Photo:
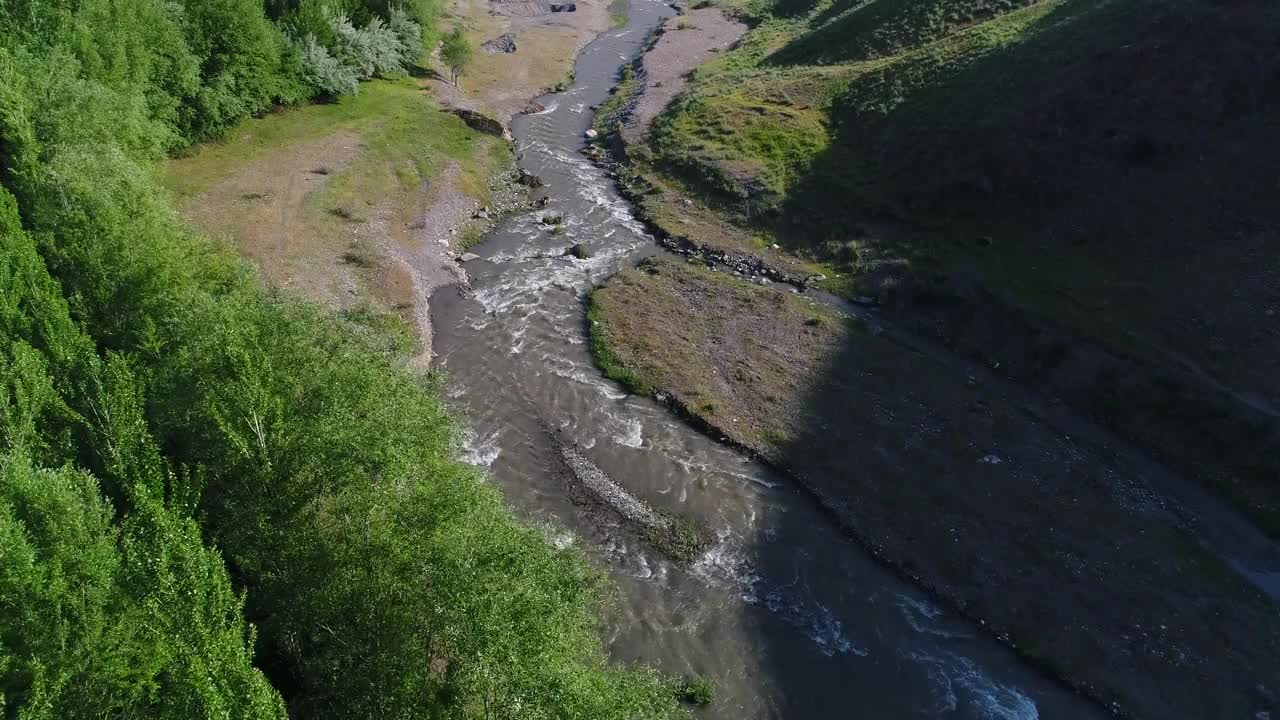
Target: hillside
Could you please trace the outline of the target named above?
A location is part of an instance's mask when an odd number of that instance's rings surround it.
[[[1015,648],[1023,658],[1123,717],[1226,717],[1275,714],[1276,587],[1271,581],[1280,560],[1280,206],[1275,205],[1280,74],[1280,11],[1257,0],[959,0],[720,2],[719,7],[752,25],[737,45],[700,65],[679,97],[641,133],[625,111],[645,104],[657,81],[647,58],[632,69],[606,108],[613,129],[595,155],[613,150],[622,184],[665,247],[686,256],[686,263],[644,262],[597,287],[589,308],[597,364],[611,377],[659,400],[702,429],[782,469],[873,554]],[[676,21],[655,42],[657,49],[694,41]]]
[[[646,142],[628,146],[648,214],[663,230],[697,244],[742,248],[745,235],[759,254],[772,243],[826,267],[824,286],[850,297],[876,298],[901,321],[1077,409],[1224,493],[1272,533],[1280,533],[1280,487],[1276,486],[1280,391],[1280,268],[1276,268],[1280,208],[1271,199],[1280,162],[1276,136],[1280,11],[1256,0],[1166,2],[1091,0],[1008,1],[875,0],[868,2],[749,4],[735,9],[756,24],[739,47],[699,69],[686,93],[654,125]],[[671,213],[686,195],[696,209]],[[713,220],[673,222],[705,212]]]

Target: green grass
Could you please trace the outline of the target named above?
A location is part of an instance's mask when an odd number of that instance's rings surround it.
[[[834,3],[817,14],[812,24],[813,29],[786,46],[770,59],[774,63],[822,65],[891,56],[940,39],[971,26],[1036,3],[1042,0],[875,0],[859,2],[854,0]]]
[[[621,29],[625,27],[629,21],[629,16],[627,12],[627,0],[613,0],[608,7],[611,26],[615,29]]]
[[[707,677],[697,674],[690,674],[676,682],[675,692],[678,698],[683,702],[701,706],[710,704],[713,700],[715,695],[715,683]]]
[[[599,296],[600,289],[594,289],[588,297],[587,323],[590,329],[591,347],[593,357],[597,365],[606,377],[619,383],[634,393],[648,397],[652,396],[657,392],[656,379],[649,374],[630,367],[615,353],[609,337],[610,330],[607,318],[607,311]]]
[[[637,90],[633,67],[627,64],[623,69],[619,82],[611,91],[610,95],[597,109],[592,122],[592,127],[604,137],[617,129],[622,120],[622,112],[628,102]]]
[[[305,142],[321,140],[346,131],[355,135],[362,146],[357,163],[341,172],[322,163],[315,168],[331,175],[328,207],[342,205],[344,200],[385,197],[386,192],[415,188],[425,179],[433,177],[450,161],[459,161],[463,171],[463,189],[479,198],[487,193],[487,177],[510,158],[504,143],[468,129],[460,119],[447,113],[410,78],[362,83],[358,94],[334,102],[286,109],[258,119],[246,120],[220,140],[194,147],[183,157],[164,166],[161,181],[182,201],[197,196],[231,173],[253,160]]]

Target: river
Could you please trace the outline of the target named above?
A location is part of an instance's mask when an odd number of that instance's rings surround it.
[[[444,288],[431,301],[438,364],[447,370],[449,398],[468,428],[467,461],[484,466],[519,515],[545,527],[553,542],[576,543],[607,566],[621,593],[605,638],[615,659],[646,662],[672,674],[699,672],[716,681],[716,700],[698,715],[719,720],[940,717],[991,720],[1100,717],[1096,708],[1033,670],[979,628],[932,605],[921,592],[876,563],[786,478],[695,431],[649,399],[636,397],[601,376],[591,360],[583,296],[592,286],[644,256],[659,252],[606,173],[581,155],[593,105],[605,100],[622,64],[639,54],[648,31],[673,12],[656,0],[632,0],[627,27],[604,33],[581,53],[571,89],[539,99],[547,111],[517,118],[512,125],[524,169],[544,179],[548,207],[508,218],[473,251],[483,258],[466,264],[473,292]],[[629,494],[657,508],[697,518],[717,534],[715,546],[688,567],[672,563],[634,534],[616,515],[570,501],[558,449],[546,429],[555,427]],[[564,230],[554,235],[539,222],[547,212],[564,216]],[[562,255],[575,242],[592,251],[587,261]]]

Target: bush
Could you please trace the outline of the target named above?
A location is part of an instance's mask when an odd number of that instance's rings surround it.
[[[715,690],[714,682],[702,675],[692,674],[677,681],[675,688],[676,695],[683,702],[698,705],[706,705],[711,703],[714,698]]]
[[[184,135],[191,140],[203,139],[221,133],[242,118],[267,108],[274,100],[294,95],[296,78],[286,78],[284,61],[287,45],[282,34],[263,14],[261,0],[183,0],[185,38],[201,69],[201,85],[183,120]]]
[[[422,41],[423,37],[422,26],[417,22],[406,12],[399,8],[392,8],[388,22],[389,30],[396,36],[398,43],[398,55],[401,65],[406,69],[414,66],[421,58],[423,51]]]
[[[131,512],[116,527],[112,509],[88,474],[69,469],[54,471],[34,469],[22,455],[0,458],[0,637],[0,690],[10,711],[32,720],[117,716],[183,720],[193,718],[286,718],[283,701],[251,663],[253,633],[240,616],[242,600],[232,590],[220,555],[202,546],[195,523],[175,517],[154,498],[139,495]]]
[[[404,73],[406,68],[401,63],[402,50],[399,38],[378,18],[374,18],[366,27],[357,29],[346,17],[338,17],[335,27],[337,36],[337,56],[344,65],[354,70],[358,78],[387,77]]]
[[[358,78],[355,69],[344,64],[330,54],[328,50],[311,35],[307,35],[302,41],[300,49],[303,67],[303,76],[308,83],[318,94],[334,97],[356,93],[358,88]]]

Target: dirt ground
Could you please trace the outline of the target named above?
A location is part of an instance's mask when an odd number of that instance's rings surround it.
[[[439,71],[394,85],[364,85],[359,95],[336,106],[306,106],[263,121],[250,121],[220,146],[202,148],[171,164],[167,176],[186,216],[201,230],[231,243],[260,269],[266,282],[341,310],[362,305],[398,315],[416,331],[419,346],[411,362],[427,368],[433,352],[428,297],[441,286],[468,282],[455,259],[492,221],[473,217],[487,204],[492,218],[519,201],[517,189],[504,174],[513,161],[504,141],[470,132],[413,92],[424,91],[445,106],[480,110],[506,123],[543,89],[567,78],[578,50],[609,25],[606,0],[583,0],[575,13],[544,13],[541,4],[457,0],[449,12],[477,45],[507,32],[515,35],[517,52],[492,54],[479,49],[458,87],[444,80]]]
[[[361,138],[357,133],[339,131],[327,137],[298,144],[284,152],[256,158],[223,178],[183,208],[185,214],[197,227],[234,242],[241,254],[257,266],[269,284],[300,293],[309,298],[328,304],[345,304],[356,291],[355,280],[349,269],[338,264],[340,251],[322,242],[308,230],[304,212],[304,202],[309,195],[324,188],[334,174],[346,168],[361,153]]]
[[[643,68],[635,102],[624,125],[623,138],[626,143],[641,142],[651,123],[687,86],[687,75],[718,52],[730,49],[747,31],[747,25],[725,16],[719,9],[707,7],[693,10],[669,19],[664,25],[654,47],[644,55],[642,62]]]
[[[448,71],[437,62],[434,68],[437,74],[424,80],[447,105],[486,112],[505,125],[534,98],[567,78],[579,51],[600,33],[609,28],[608,0],[583,0],[576,3],[576,12],[551,13],[543,2],[494,2],[490,0],[455,0],[450,9],[453,20],[465,29],[476,51],[457,87],[448,81]],[[479,48],[483,43],[505,34],[515,35],[515,53],[491,53]]]
[[[1156,465],[1086,433],[1068,432],[1047,414],[991,374],[904,344],[870,318],[859,320],[774,285],[764,286],[696,265],[662,262],[623,272],[594,293],[592,300],[593,339],[601,365],[615,378],[665,399],[699,424],[785,469],[813,492],[852,535],[890,564],[1018,649],[1029,660],[1121,713],[1139,717],[1249,717],[1278,710],[1275,680],[1280,674],[1280,619],[1269,600],[1212,552],[1211,512],[1174,489],[1177,481]]]

